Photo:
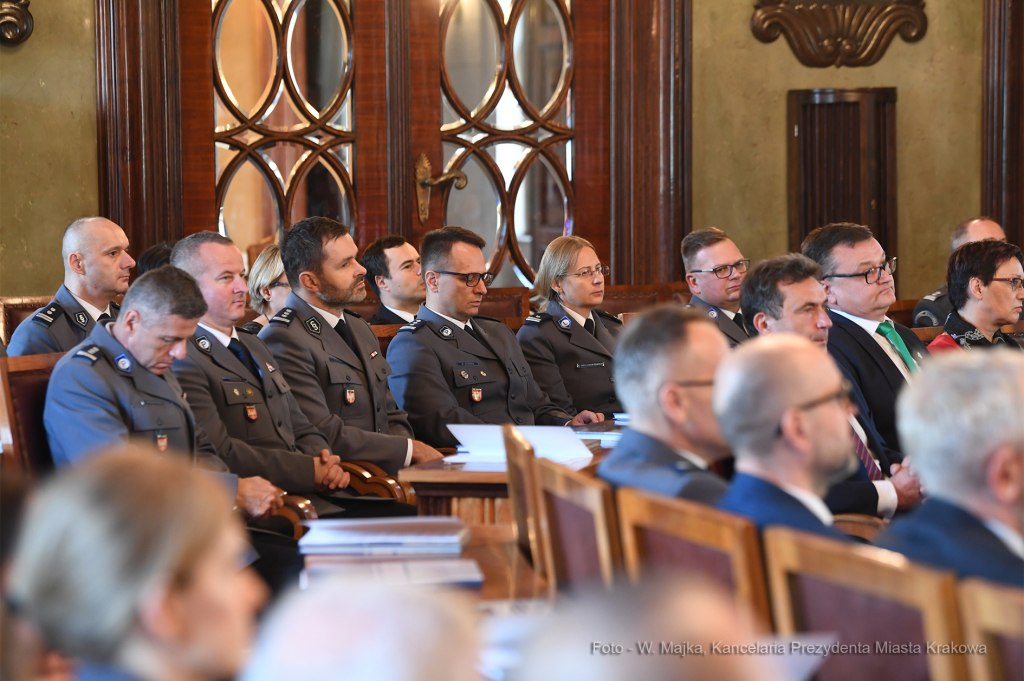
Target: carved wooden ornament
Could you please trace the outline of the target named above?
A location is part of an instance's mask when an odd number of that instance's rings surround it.
[[[906,42],[917,42],[923,38],[928,29],[923,0],[819,0],[810,4],[796,0],[758,0],[751,23],[754,36],[762,42],[771,43],[783,33],[800,62],[809,67],[846,66],[869,66],[879,61],[898,32]]]
[[[34,25],[32,16],[28,8],[29,0],[1,0],[0,5],[0,42],[6,45],[15,45],[24,41],[31,35]]]

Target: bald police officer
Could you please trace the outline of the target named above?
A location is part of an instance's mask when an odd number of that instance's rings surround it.
[[[395,370],[389,381],[400,406],[406,410],[417,436],[435,447],[453,447],[458,443],[446,426],[453,423],[509,423],[525,425],[579,425],[603,420],[603,416],[585,410],[573,417],[555,405],[539,387],[512,331],[500,321],[476,315],[492,275],[485,274],[484,239],[464,228],[451,226],[428,232],[419,248],[428,296],[415,321],[403,327],[388,347],[388,360]]]
[[[136,263],[127,253],[128,239],[120,227],[107,219],[98,217],[76,219],[66,228],[62,243],[62,255],[65,273],[64,282],[52,300],[15,329],[8,348],[9,356],[66,352],[83,340],[90,333],[97,322],[105,322],[117,317],[119,307],[112,299],[128,291],[130,270]]]

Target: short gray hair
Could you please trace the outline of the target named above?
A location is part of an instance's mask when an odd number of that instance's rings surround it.
[[[202,293],[194,279],[187,273],[171,265],[167,265],[145,273],[133,282],[123,300],[121,307],[122,313],[131,310],[150,312],[158,316],[175,315],[187,319],[199,319],[206,313],[208,308]]]
[[[1009,444],[1024,453],[1024,354],[1002,349],[943,353],[927,362],[900,393],[897,405],[897,426],[905,455],[910,457],[923,485],[930,494],[955,500],[969,498],[985,488],[984,460],[998,447]]]
[[[217,232],[207,230],[190,235],[177,242],[171,251],[170,264],[188,273],[194,278],[199,276],[204,270],[199,253],[202,246],[211,243],[222,245],[234,245],[233,241]]]
[[[741,452],[762,455],[770,454],[777,439],[778,429],[783,413],[806,397],[819,378],[805,369],[808,350],[823,352],[808,340],[791,334],[772,334],[753,339],[743,344],[723,361],[716,373],[712,401],[712,406],[722,434],[737,455]]]
[[[684,308],[678,305],[666,304],[649,309],[629,324],[619,338],[614,355],[614,376],[617,395],[629,413],[640,414],[652,408],[658,409],[658,386],[663,380],[671,357],[678,349],[687,345],[689,341],[689,325],[696,323],[712,323],[708,316],[696,310]]]

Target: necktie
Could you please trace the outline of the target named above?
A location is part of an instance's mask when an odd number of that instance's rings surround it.
[[[592,318],[588,318],[585,322],[584,326],[585,330],[596,337],[596,326],[594,321]]]
[[[467,322],[464,328],[464,330],[476,340],[479,342],[481,341],[480,337],[477,334],[471,324],[471,323]]]
[[[247,350],[238,339],[232,338],[229,343],[228,348],[251,374],[255,378],[259,379],[261,375],[251,356]]]
[[[744,334],[748,335],[746,327],[744,325],[744,318],[741,312],[737,312],[732,320],[740,327]]]
[[[902,338],[901,338],[891,321],[886,320],[877,327],[877,332],[885,337],[902,358],[909,371],[914,372],[917,370],[917,366]]]
[[[871,454],[866,445],[854,430],[852,435],[855,453],[865,467],[870,481],[877,481],[884,480],[884,476]]]
[[[346,343],[353,351],[355,350],[351,332],[347,324],[344,320],[340,320],[334,328],[336,331]]]
[[[102,326],[111,321],[112,321],[112,317],[108,313],[104,312],[99,317],[96,323]]]

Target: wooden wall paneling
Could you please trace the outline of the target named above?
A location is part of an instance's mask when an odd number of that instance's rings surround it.
[[[689,135],[691,114],[691,35],[692,0],[615,0],[612,12],[612,136],[610,178],[612,194],[612,274],[615,284],[643,284],[679,280],[682,276],[682,265],[678,250],[681,239],[690,229],[691,152]]]
[[[216,200],[216,160],[213,131],[214,115],[212,5],[209,0],[178,0],[181,49],[180,56],[181,127],[180,131],[181,159],[183,236],[206,230],[219,230],[219,224]]]
[[[440,85],[440,0],[414,0],[409,3],[409,53],[416,56],[416,64],[409,71],[409,100],[411,108],[409,126],[409,154],[403,161],[410,188],[414,189],[413,163],[420,153],[425,153],[433,166],[436,175],[444,172],[443,154],[439,131],[441,126]],[[419,222],[414,191],[409,191],[408,235],[417,246],[422,237],[428,231],[444,225],[443,207],[444,191],[431,191],[428,222],[424,225]],[[419,106],[425,102],[435,102],[430,106]]]
[[[409,0],[386,0],[387,58],[387,119],[389,123],[388,138],[388,217],[387,232],[411,238],[413,221],[416,213],[416,202],[412,176],[412,160],[414,156],[411,146],[410,63],[410,41]]]
[[[984,12],[982,161],[982,212],[1002,224],[1010,241],[1024,247],[1024,3],[1020,0],[985,0]]]
[[[157,3],[144,0],[96,0],[98,130],[100,213],[123,227],[131,243],[131,252],[138,254],[155,242],[176,240],[183,236],[181,127],[178,0]]]

